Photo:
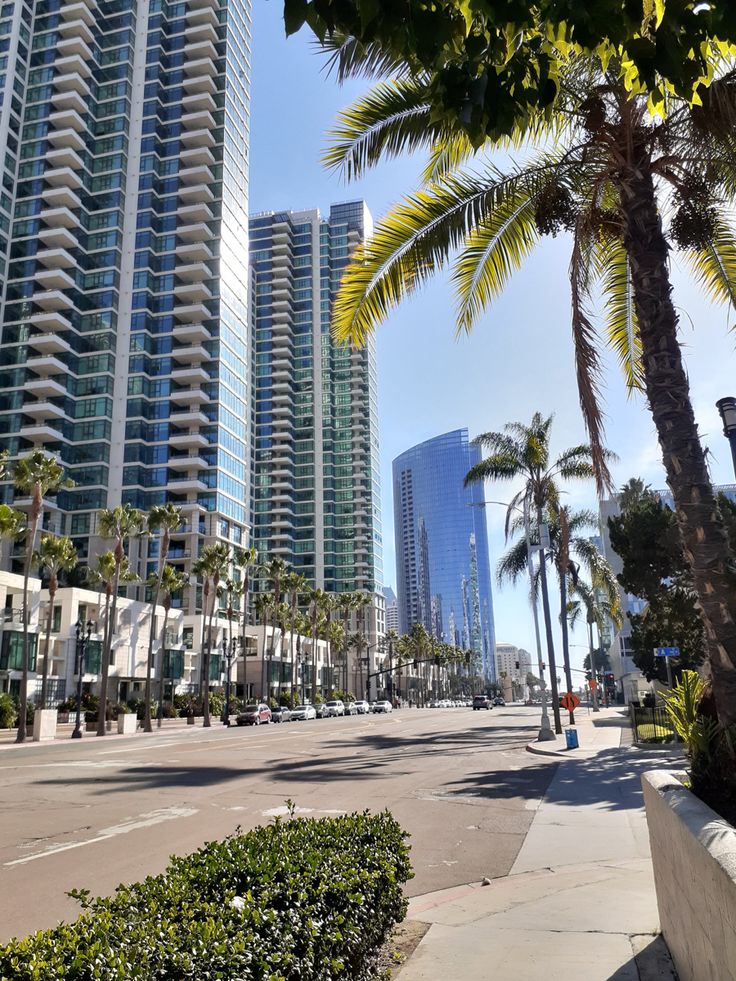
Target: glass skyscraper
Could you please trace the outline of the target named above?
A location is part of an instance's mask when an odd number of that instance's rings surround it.
[[[334,344],[330,331],[332,305],[351,250],[371,232],[372,218],[363,201],[334,205],[326,219],[317,210],[274,212],[252,216],[250,223],[251,260],[253,272],[255,348],[255,383],[253,540],[260,554],[283,559],[313,585],[335,593],[357,590],[380,594],[382,579],[382,554],[375,347],[372,339],[362,349]]]
[[[460,429],[436,437],[407,450],[393,461],[393,490],[399,621],[400,633],[407,633],[414,623],[421,623],[432,637],[474,652],[482,659],[484,676],[490,681],[496,678],[494,622],[485,509],[482,505],[484,495],[482,483],[463,487],[464,479],[471,467],[481,459],[480,449],[469,442],[467,429]]]
[[[247,297],[247,229],[250,0],[149,0],[77,0],[73,2],[12,0],[0,7],[0,143],[4,165],[0,212],[1,323],[0,444],[13,458],[37,447],[58,455],[76,486],[60,494],[53,516],[54,529],[72,537],[84,562],[96,546],[95,511],[126,501],[143,509],[168,500],[184,507],[187,523],[174,537],[169,561],[186,571],[205,540],[245,541],[250,519],[250,346]],[[143,541],[133,559],[142,578],[152,569],[157,555]],[[192,614],[201,610],[201,598],[194,586],[184,603]],[[5,500],[12,501],[12,487],[4,485]]]

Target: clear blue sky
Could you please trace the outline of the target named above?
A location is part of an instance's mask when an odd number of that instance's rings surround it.
[[[465,425],[471,433],[499,429],[509,420],[528,420],[533,412],[555,413],[554,442],[557,450],[584,440],[573,369],[567,272],[569,242],[562,237],[546,240],[470,338],[455,341],[453,305],[446,278],[438,278],[423,293],[396,312],[378,334],[385,583],[395,586],[390,464],[394,457],[415,443]],[[318,206],[325,212],[333,202],[363,197],[376,218],[416,182],[421,161],[407,159],[382,167],[357,184],[346,186],[319,164],[326,134],[338,111],[366,87],[360,82],[341,89],[325,73],[306,32],[285,41],[281,22],[282,0],[254,0],[250,211]],[[735,394],[733,312],[707,304],[675,256],[673,278],[696,414],[705,442],[710,449],[713,479],[718,483],[733,482],[730,454],[713,404],[719,396]],[[609,361],[605,387],[608,446],[621,457],[613,472],[619,484],[636,475],[659,487],[665,483],[652,421],[642,398],[628,399],[614,360]],[[497,639],[534,650],[532,625],[525,589],[495,588]],[[503,549],[502,508],[488,508],[491,572]],[[571,488],[570,501],[576,506],[597,507],[593,486]],[[499,485],[488,489],[488,498],[508,501],[514,488]],[[586,650],[574,647],[573,664],[580,665]],[[585,644],[582,634],[573,643]]]

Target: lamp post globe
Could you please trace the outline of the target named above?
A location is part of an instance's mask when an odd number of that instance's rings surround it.
[[[715,404],[719,412],[723,426],[723,432],[730,444],[734,469],[736,474],[736,398],[730,396],[719,399]]]

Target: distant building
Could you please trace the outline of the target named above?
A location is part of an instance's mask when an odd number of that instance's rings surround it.
[[[503,673],[515,683],[523,686],[526,682],[526,676],[532,669],[532,655],[525,650],[514,645],[498,642],[496,648],[497,673],[499,677]]]
[[[470,468],[481,459],[480,449],[469,442],[467,429],[459,429],[431,439],[406,451],[393,461],[393,477],[399,633],[407,633],[414,623],[421,623],[430,635],[449,644],[471,650],[481,659],[485,678],[490,681],[496,678],[495,636],[485,510],[483,506],[483,487],[479,483],[464,487],[464,479]]]
[[[399,617],[397,597],[390,585],[383,588],[383,593],[385,601],[385,629],[386,633],[393,631],[399,633]]]

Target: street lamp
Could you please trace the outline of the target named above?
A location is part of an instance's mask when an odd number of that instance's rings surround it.
[[[723,426],[723,433],[729,441],[732,455],[734,470],[736,473],[736,398],[732,397],[724,397],[716,402],[716,406],[719,412]]]
[[[232,664],[236,657],[236,649],[240,640],[238,637],[231,636],[229,642],[224,637],[222,643],[223,655],[226,665],[225,700],[222,721],[224,726],[229,727],[230,721],[231,672]]]
[[[75,655],[77,679],[76,704],[76,714],[75,727],[71,735],[71,739],[81,739],[83,735],[81,724],[82,681],[86,648],[91,636],[93,621],[89,620],[84,624],[78,620],[75,626],[76,643],[75,648]]]

